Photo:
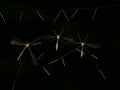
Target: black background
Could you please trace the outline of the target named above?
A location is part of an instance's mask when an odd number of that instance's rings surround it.
[[[110,89],[119,89],[120,73],[120,69],[119,71],[120,65],[120,36],[119,32],[120,26],[119,24],[120,18],[119,10],[120,12],[120,5],[118,1],[80,1],[80,3],[77,1],[72,2],[72,1],[67,2],[53,1],[48,1],[40,2],[38,1],[30,2],[24,1],[26,2],[3,1],[1,3],[1,12],[6,20],[6,24],[4,24],[2,18],[0,18],[0,57],[0,90],[11,90],[13,81],[16,73],[21,63],[16,60],[19,53],[22,48],[16,47],[18,46],[13,46],[9,44],[12,38],[12,37],[16,37],[24,41],[31,41],[40,36],[47,35],[54,35],[53,28],[57,29],[59,32],[61,28],[65,28],[63,35],[69,37],[74,38],[75,41],[78,41],[77,33],[79,32],[83,37],[88,33],[89,35],[87,40],[91,43],[98,43],[101,47],[100,49],[91,51],[99,58],[98,61],[96,61],[100,68],[103,72],[107,79],[108,80],[104,80],[98,71],[93,63],[89,61],[89,57],[83,58],[85,59],[80,59],[79,53],[75,52],[71,54],[64,58],[66,63],[66,67],[64,68],[60,61],[48,67],[46,63],[52,60],[53,56],[57,57],[57,54],[51,50],[47,53],[42,60],[46,60],[45,64],[47,69],[51,72],[51,76],[47,76],[45,72],[41,69],[35,67],[31,64],[30,59],[28,52],[26,52],[21,61],[26,61],[20,74],[16,82],[15,90],[24,90],[28,89],[37,90],[49,90],[47,89],[54,90],[86,90],[91,89],[95,90]],[[54,24],[51,23],[61,8],[66,12],[69,17],[73,11],[79,8],[78,12],[73,19],[67,22],[63,16]],[[37,50],[42,49],[43,50],[47,48],[51,46],[54,48],[54,42],[49,46],[49,45],[41,47],[36,50],[36,48],[32,48],[36,56],[40,55]],[[40,18],[33,10],[37,10],[46,18],[44,23]],[[72,47],[67,47],[67,49],[65,45],[61,48],[63,53],[67,52]],[[94,13],[95,7],[99,7],[96,14],[94,21],[91,19]],[[23,15],[22,20],[19,25],[19,17],[21,11],[24,11]]]

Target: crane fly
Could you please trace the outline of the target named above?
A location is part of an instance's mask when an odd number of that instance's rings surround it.
[[[73,39],[71,38],[63,37],[62,34],[64,29],[62,29],[60,33],[61,34],[57,34],[55,30],[53,30],[55,34],[55,36],[50,36],[49,39],[55,39],[56,40],[55,47],[55,51],[57,52],[59,48],[59,45],[60,41],[64,43],[66,45],[68,45],[68,43],[72,43],[73,41]],[[62,62],[65,67],[65,63],[63,58],[62,57]],[[53,60],[53,62],[54,62],[54,61]]]
[[[79,53],[80,52],[81,59],[85,53],[84,52],[84,47],[87,46],[93,48],[99,48],[101,47],[97,44],[90,44],[86,43],[87,37],[88,39],[88,34],[87,34],[82,42],[80,35],[78,33],[79,41],[81,42],[77,42],[75,43],[81,46],[81,47],[80,51],[78,48],[76,49]]]
[[[69,42],[73,42],[73,39],[71,38],[63,37],[62,34],[64,30],[63,28],[60,33],[61,34],[57,34],[55,30],[53,30],[55,34],[55,36],[49,36],[48,40],[49,39],[53,39],[54,40],[55,39],[56,40],[55,47],[55,51],[58,51],[59,47],[59,45],[60,41],[67,45],[68,45]]]
[[[42,38],[46,38],[46,36],[42,36],[44,37],[39,37],[31,42],[27,42],[25,43],[22,41],[14,37],[12,41],[10,41],[10,44],[20,46],[24,46],[24,47],[20,53],[17,59],[18,62],[27,48],[28,49],[31,55],[32,58],[33,56],[31,53],[31,51],[30,46],[34,46],[42,44],[42,42],[35,42],[38,40]],[[34,58],[32,61],[35,66],[37,65],[37,63]]]
[[[44,38],[42,37],[40,37],[36,39],[34,41],[25,43],[22,41],[16,38],[13,38],[15,39],[11,41],[10,44],[21,46],[24,46],[23,50],[22,50],[17,59],[19,61],[22,55],[26,49],[28,49],[32,60],[32,62],[34,66],[38,66],[38,65],[48,74],[46,75],[50,75],[50,74],[47,69],[38,63],[38,60],[45,54],[43,53],[37,58],[36,59],[31,49],[30,50],[30,46],[33,46],[38,45],[43,43],[39,42],[35,42],[41,38]],[[17,79],[20,72],[23,66],[24,61],[23,63],[22,61],[22,63],[18,69],[18,70],[15,77],[12,88],[12,90],[14,90],[15,86],[16,80]],[[45,37],[47,36],[43,36]]]
[[[28,48],[30,52],[31,57],[34,64],[37,66],[37,65],[41,67],[46,73],[46,74],[50,76],[50,74],[46,68],[39,63],[38,64],[38,60],[44,55],[43,53],[37,58],[36,59],[33,53],[30,48]],[[15,78],[13,82],[12,90],[14,90],[16,81],[20,73],[20,72],[22,69],[24,63],[23,61],[19,68],[16,74]]]

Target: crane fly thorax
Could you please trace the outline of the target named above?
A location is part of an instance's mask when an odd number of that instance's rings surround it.
[[[26,45],[26,47],[29,47],[30,45],[29,41]]]

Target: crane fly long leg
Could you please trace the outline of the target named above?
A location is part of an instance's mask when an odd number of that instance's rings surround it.
[[[95,62],[94,63],[96,66],[99,72],[106,81],[107,79],[101,70]]]
[[[74,51],[81,46],[77,46],[79,47],[75,48],[64,55],[59,58],[52,61],[53,62],[48,63],[49,65],[54,63],[58,61],[62,58],[68,55]]]
[[[33,44],[40,39],[48,39],[52,36],[49,35],[45,35],[47,36],[42,36],[37,38],[30,43]]]
[[[45,20],[39,12],[37,9],[36,12],[41,19],[45,22]]]
[[[87,42],[86,41],[88,37],[88,34],[87,33],[83,41],[83,42]]]
[[[2,18],[4,23],[6,24],[6,22],[4,18],[4,17],[0,11],[0,15]]]
[[[19,62],[19,60],[26,49],[28,47],[24,47],[24,48],[19,55],[17,59]]]
[[[79,10],[80,9],[77,9],[70,18],[71,20]]]
[[[32,60],[33,65],[36,66],[37,66],[38,63],[31,49],[28,47],[28,49],[30,53]]]
[[[106,81],[107,79],[99,67],[95,62],[93,58],[98,59],[99,58],[92,54],[92,55],[90,55],[90,53],[88,52],[89,55],[89,54],[92,60],[93,60],[93,62],[97,68],[99,72]],[[92,57],[91,56],[92,56]]]
[[[98,8],[96,6],[92,19],[92,21],[94,21],[96,13]]]
[[[12,90],[14,90],[15,86],[16,80],[17,79],[19,74],[20,74],[20,72],[22,69],[24,63],[23,61],[19,68],[14,79],[13,83]]]
[[[43,70],[50,76],[50,74],[46,68],[42,66]]]
[[[62,11],[62,10],[60,10],[57,15],[56,17],[53,21],[54,24],[61,13]]]
[[[68,22],[70,21],[66,14],[64,10],[62,10],[63,13]]]
[[[65,68],[65,62],[63,58],[61,58],[62,60],[62,62]]]
[[[53,62],[48,63],[49,65],[54,63],[58,61],[60,59],[56,59],[56,60],[51,61]]]
[[[23,11],[21,11],[19,19],[19,23],[22,21]]]

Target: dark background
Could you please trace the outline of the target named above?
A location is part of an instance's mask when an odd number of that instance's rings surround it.
[[[0,88],[2,90],[11,90],[13,81],[16,73],[22,61],[25,61],[23,68],[20,74],[17,79],[16,83],[15,90],[24,90],[28,89],[37,90],[83,90],[94,89],[92,90],[114,89],[114,90],[119,88],[120,74],[120,69],[119,71],[120,65],[120,36],[119,31],[120,27],[119,23],[120,19],[120,15],[119,13],[120,9],[120,5],[118,1],[104,1],[79,1],[82,3],[74,2],[70,1],[70,3],[66,2],[55,1],[49,2],[51,1],[45,1],[38,4],[38,1],[30,2],[20,2],[4,1],[1,3],[1,9],[0,11],[5,18],[6,24],[5,24],[0,16],[0,39],[1,43],[0,48]],[[31,41],[40,36],[49,35],[54,35],[53,28],[54,28],[60,32],[61,28],[65,29],[63,33],[64,36],[70,37],[77,41],[79,40],[77,34],[78,32],[83,38],[87,33],[89,34],[88,39],[88,43],[97,43],[102,47],[99,49],[95,49],[89,50],[99,58],[96,62],[108,80],[104,80],[93,63],[91,62],[89,57],[81,59],[78,52],[74,52],[64,58],[66,63],[66,67],[64,67],[60,61],[49,66],[48,67],[47,63],[55,58],[59,57],[58,53],[56,54],[53,50],[55,42],[50,43],[45,42],[45,46],[33,48],[32,49],[35,55],[37,56],[48,47],[52,47],[45,55],[41,60],[51,74],[51,76],[47,76],[45,72],[41,68],[37,68],[32,65],[30,56],[27,51],[23,56],[20,62],[16,60],[19,53],[23,48],[15,46],[9,44],[12,38],[12,37],[16,37],[24,41]],[[57,14],[62,8],[70,18],[75,9],[79,9],[78,13],[68,23],[65,18],[61,13],[61,15],[57,22],[53,25],[52,22]],[[73,48],[72,46],[68,47],[63,44],[62,43],[60,48],[64,54]],[[44,23],[36,13],[35,10],[38,10],[45,19]],[[98,8],[94,21],[92,19],[93,14],[96,7]],[[19,24],[19,19],[21,11],[23,11],[22,21]]]

